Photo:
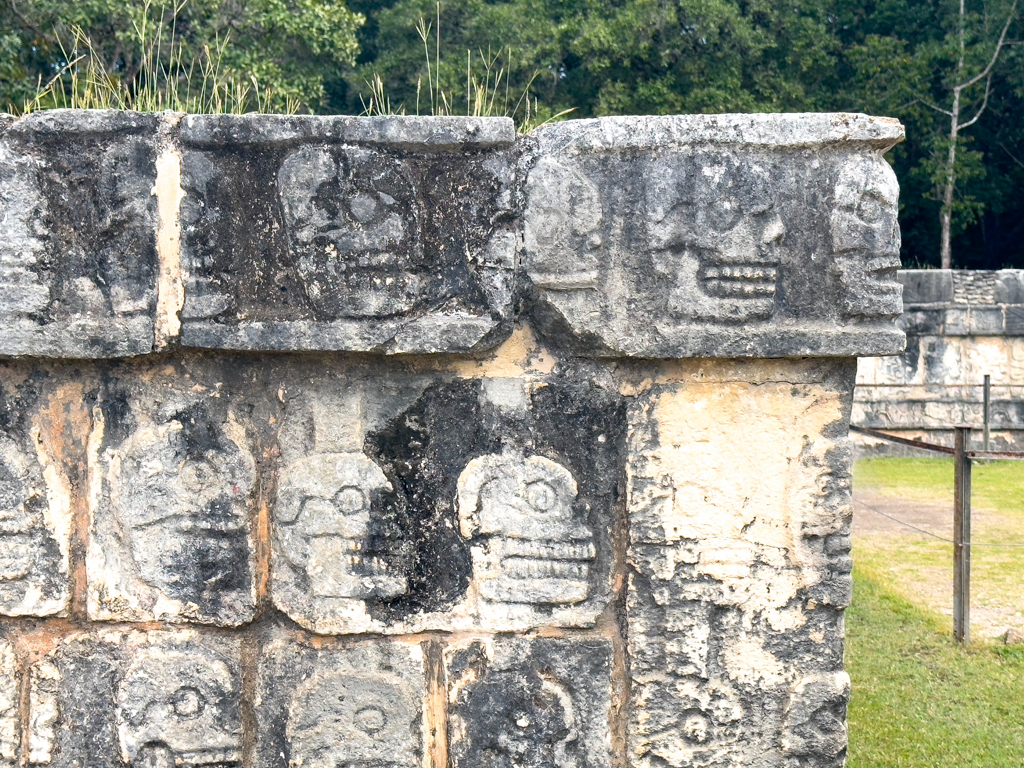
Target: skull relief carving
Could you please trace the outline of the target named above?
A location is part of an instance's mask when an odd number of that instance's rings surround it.
[[[216,426],[199,410],[182,411],[163,424],[142,424],[111,455],[111,500],[141,581],[175,600],[202,604],[211,597],[225,600],[230,592],[250,594],[248,496],[255,483],[256,465],[246,446],[243,429],[232,422]]]
[[[895,277],[900,265],[901,236],[897,218],[899,186],[894,172],[887,162],[876,156],[857,155],[846,159],[840,167],[836,184],[834,208],[830,220],[833,248],[843,292],[845,316],[894,317],[902,313],[902,287]]]
[[[525,219],[524,243],[528,257],[528,273],[537,286],[550,290],[568,290],[595,287],[598,281],[598,254],[602,246],[600,227],[602,223],[602,205],[598,188],[581,174],[550,158],[542,158],[531,172],[528,183],[528,204]]]
[[[237,683],[227,663],[209,651],[154,649],[143,650],[129,666],[118,690],[118,732],[123,760],[129,765],[150,768],[168,768],[172,766],[237,765],[241,764],[241,727],[237,704]]]
[[[415,735],[420,717],[419,695],[399,677],[385,673],[332,672],[315,675],[297,691],[291,703],[286,733],[290,749],[290,765],[302,768],[416,768],[418,761],[415,756]]]
[[[592,533],[573,506],[577,493],[576,481],[565,467],[542,456],[525,457],[510,453],[485,455],[472,460],[461,474],[458,483],[458,502],[461,534],[467,539],[482,538],[484,545],[473,547],[473,573],[482,598],[494,602],[552,604],[582,603],[589,595],[590,564],[596,556]]]
[[[649,171],[646,201],[650,244],[655,271],[669,278],[673,286],[668,297],[668,312],[680,319],[729,322],[767,319],[774,313],[777,274],[780,261],[779,248],[786,228],[775,209],[768,170],[760,165],[738,162],[731,158],[709,159],[669,156],[655,162]]]
[[[369,533],[371,503],[379,493],[392,487],[381,469],[362,453],[325,453],[302,458],[289,465],[283,473],[275,517],[278,524],[284,553],[291,563],[307,574],[312,594],[319,597],[366,598],[391,598],[405,593],[408,587],[405,576],[388,572],[388,564],[378,558],[364,556],[364,550]]]
[[[331,317],[386,317],[412,310],[424,294],[419,226],[415,187],[403,163],[372,149],[348,148],[340,152],[305,145],[285,158],[278,175],[279,190],[299,274],[312,306]]]

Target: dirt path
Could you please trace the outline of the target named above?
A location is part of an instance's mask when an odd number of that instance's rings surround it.
[[[886,546],[894,535],[923,541],[936,537],[952,542],[952,500],[943,503],[894,497],[863,491],[855,491],[853,532],[855,539],[855,558],[857,547],[873,548]],[[1000,592],[996,594],[986,586],[983,578],[977,577],[972,587],[971,616],[972,634],[977,637],[993,638],[1002,635],[1010,628],[1024,629],[1024,575],[1019,589],[1015,593]],[[941,614],[952,617],[952,562],[943,568],[894,559],[890,571],[896,588],[908,598]],[[973,508],[972,513],[972,527],[979,533],[1007,521],[995,510]],[[988,557],[990,550],[973,549],[975,558]]]

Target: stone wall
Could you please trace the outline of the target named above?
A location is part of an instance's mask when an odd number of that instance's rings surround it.
[[[843,609],[850,603],[850,417],[857,356],[901,352],[896,179],[881,154],[903,137],[898,122],[859,115],[771,115],[603,119],[561,123],[518,138],[509,119],[196,116],[54,111],[0,124],[0,765],[321,768],[655,768],[693,766],[819,767],[844,764],[849,680],[843,669]]]
[[[901,270],[898,277],[904,288],[905,313],[897,322],[907,335],[907,349],[901,356],[862,358],[859,364],[853,420],[857,425],[888,430],[892,433],[952,446],[954,425],[967,424],[979,429],[971,446],[980,450],[983,424],[983,376],[991,376],[990,445],[995,449],[1024,451],[1024,270],[976,271],[931,270]],[[858,435],[854,438],[861,452],[902,455],[916,451]]]

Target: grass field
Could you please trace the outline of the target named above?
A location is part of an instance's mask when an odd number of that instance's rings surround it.
[[[1007,626],[1024,626],[1024,546],[1010,547],[992,546],[1002,544],[1024,544],[1024,462],[1003,461],[975,465],[972,472],[974,521],[972,533],[971,601],[979,636],[1002,631]],[[952,615],[952,545],[908,530],[904,533],[859,535],[855,542],[855,557],[859,563],[886,577],[884,582],[908,599],[941,614]],[[950,524],[943,534],[947,539],[952,536],[953,465],[951,459],[861,459],[855,464],[854,485],[858,492],[868,491],[888,497],[942,502],[948,507]]]
[[[959,647],[951,638],[951,623],[936,595],[945,595],[951,582],[951,546],[911,531],[907,534],[872,534],[854,537],[855,589],[853,605],[847,613],[847,666],[854,684],[849,714],[850,744],[848,767],[855,768],[1024,767],[1024,646],[1005,646],[991,640],[977,640],[968,648]],[[973,502],[985,526],[975,527],[975,542],[986,543],[1024,542],[1024,463],[1001,462],[975,466]],[[952,494],[952,463],[943,459],[869,459],[856,462],[855,489],[898,498],[951,502]],[[1024,608],[1024,548],[1002,549],[979,547],[973,552],[974,605]]]

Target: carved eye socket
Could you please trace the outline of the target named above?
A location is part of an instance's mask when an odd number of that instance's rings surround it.
[[[349,202],[349,208],[354,218],[359,222],[364,223],[372,219],[377,211],[377,201],[373,196],[363,193],[354,196]]]
[[[549,484],[543,481],[534,481],[527,486],[526,493],[526,500],[531,506],[540,511],[546,511],[552,508],[557,502],[557,493]]]
[[[366,505],[365,494],[358,488],[350,486],[341,489],[336,496],[336,504],[339,510],[344,514],[351,514],[363,510]]]
[[[199,715],[202,711],[205,705],[205,700],[201,693],[195,688],[186,686],[178,689],[175,693],[172,700],[172,704],[174,711],[179,717],[188,718],[193,718]]]
[[[886,217],[888,207],[884,202],[874,195],[865,195],[858,201],[857,212],[857,216],[866,223],[873,224],[880,222]]]
[[[359,709],[354,716],[354,720],[356,727],[368,734],[373,735],[384,729],[387,724],[387,716],[384,710],[378,706],[372,705]]]
[[[716,200],[709,206],[708,213],[709,224],[714,229],[721,232],[729,231],[735,227],[742,213],[738,202],[732,196],[725,196]]]

